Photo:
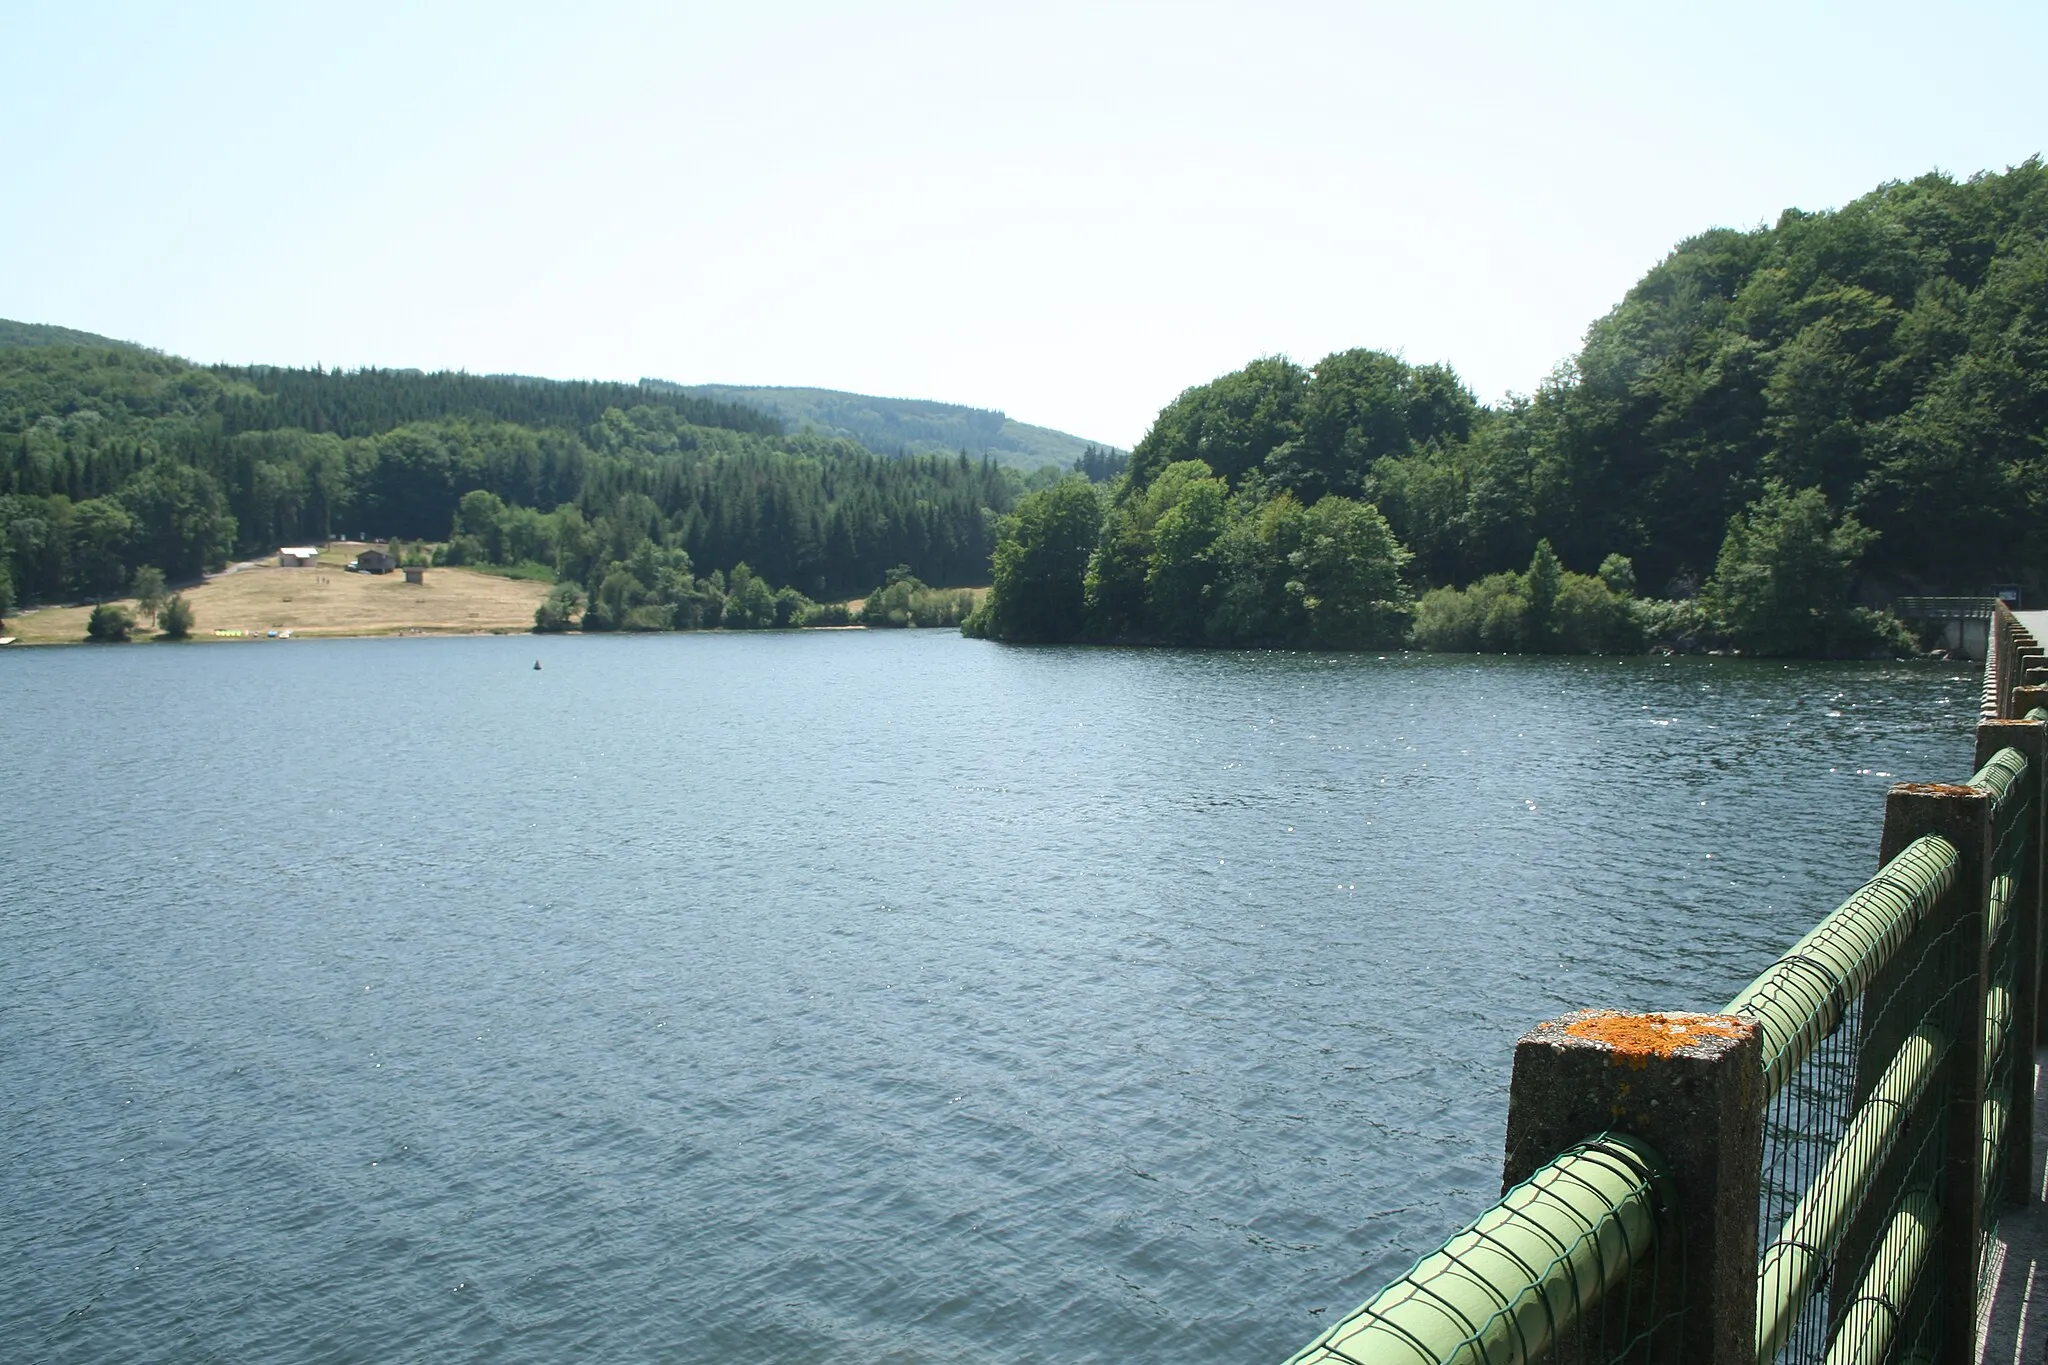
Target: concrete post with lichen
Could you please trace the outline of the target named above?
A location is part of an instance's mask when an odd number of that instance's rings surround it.
[[[1664,1273],[1656,1292],[1678,1297],[1684,1317],[1655,1357],[1699,1365],[1754,1365],[1759,1175],[1762,1155],[1763,1087],[1760,1034],[1753,1021],[1730,1015],[1664,1013],[1636,1014],[1587,1009],[1542,1024],[1518,1040],[1515,1056],[1503,1177],[1504,1188],[1516,1185],[1562,1149],[1603,1130],[1624,1133],[1659,1152],[1675,1195],[1677,1247],[1660,1250]]]

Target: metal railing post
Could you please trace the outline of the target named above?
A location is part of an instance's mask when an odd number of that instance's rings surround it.
[[[1981,1173],[1986,1064],[1983,1056],[1989,946],[1984,932],[1993,848],[1993,800],[1988,793],[1969,786],[1900,782],[1888,792],[1880,859],[1889,860],[1923,835],[1944,838],[1957,850],[1960,862],[1953,888],[1927,928],[1950,938],[1947,958],[1959,976],[1947,983],[1952,995],[1946,1023],[1953,1041],[1944,1069],[1948,1072],[1941,1109],[1945,1129],[1934,1254],[1929,1264],[1939,1334],[1934,1341],[1936,1359],[1964,1361],[1974,1359],[1980,1237],[1984,1224]]]
[[[1614,1130],[1646,1142],[1661,1154],[1677,1197],[1679,1255],[1664,1258],[1658,1293],[1678,1296],[1684,1314],[1667,1359],[1694,1365],[1754,1365],[1759,1171],[1762,1153],[1763,1087],[1760,1029],[1753,1021],[1731,1015],[1618,1013],[1591,1009],[1546,1022],[1519,1039],[1515,1053],[1503,1177],[1504,1187],[1515,1187],[1562,1149],[1599,1131]]]

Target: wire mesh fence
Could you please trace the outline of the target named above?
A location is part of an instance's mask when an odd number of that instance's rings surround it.
[[[2002,603],[1993,609],[1978,735],[1983,763],[1964,786],[1896,786],[1887,805],[1886,865],[1714,1017],[1755,1040],[1742,1100],[1750,1135],[1726,1113],[1696,1115],[1725,1151],[1748,1150],[1750,1184],[1732,1181],[1755,1223],[1702,1207],[1726,1191],[1672,1178],[1664,1164],[1675,1143],[1697,1182],[1699,1153],[1683,1122],[1636,1113],[1657,1135],[1623,1124],[1567,1148],[1389,1287],[1291,1358],[1288,1365],[1502,1365],[1706,1362],[1749,1365],[1923,1365],[1970,1356],[1978,1285],[1999,1208],[2026,1200],[2042,951],[2043,729],[2048,727],[2048,654]],[[1701,1094],[1705,1054],[1655,1047],[1606,1059],[1617,1066],[1671,1065],[1669,1096]],[[1701,1299],[1696,1285],[1740,1233],[1734,1292]],[[1518,1148],[1510,1115],[1510,1169],[1525,1171],[1556,1144]],[[1655,1032],[1680,1015],[1610,1016]],[[1522,1104],[1523,1052],[1518,1048],[1513,1107]],[[1631,1083],[1620,1083],[1612,1113],[1623,1116]],[[1567,1019],[1531,1032],[1526,1048]]]
[[[1759,1174],[1757,1360],[1808,1363],[1834,1359],[1844,1331],[1864,1332],[1848,1305],[1870,1300],[1861,1288],[1872,1271],[1872,1220],[1887,1219],[1940,1178],[1939,1112],[1959,1002],[1968,993],[1955,968],[1970,925],[1938,911],[1957,889],[1957,854],[1944,840],[1917,840],[1732,1002],[1728,1012],[1769,1020],[1767,1032],[1782,1041],[1765,1055],[1764,1153]]]

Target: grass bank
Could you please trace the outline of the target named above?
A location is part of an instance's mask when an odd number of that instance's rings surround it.
[[[547,584],[454,568],[429,568],[421,584],[408,584],[401,572],[379,575],[347,573],[344,566],[363,547],[338,543],[324,550],[317,565],[289,569],[261,562],[235,566],[183,591],[194,612],[193,640],[219,642],[218,629],[246,632],[227,640],[266,639],[268,630],[291,630],[297,637],[339,637],[407,634],[524,633],[532,628],[534,611],[547,592]],[[22,644],[75,643],[84,640],[91,606],[43,608],[8,617],[0,635],[12,635]],[[151,632],[139,625],[136,639],[150,638]],[[139,616],[133,599],[119,603]]]

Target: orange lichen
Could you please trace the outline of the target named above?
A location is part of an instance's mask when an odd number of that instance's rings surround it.
[[[1906,794],[1949,797],[1965,797],[1982,794],[1977,789],[1966,785],[1924,782],[1902,782],[1894,784],[1892,790]]]
[[[1741,1038],[1756,1026],[1735,1016],[1687,1013],[1655,1013],[1633,1014],[1610,1011],[1588,1011],[1565,1026],[1564,1031],[1568,1036],[1602,1044],[1616,1054],[1614,1059],[1640,1068],[1653,1058],[1667,1058],[1690,1046],[1711,1039]]]

